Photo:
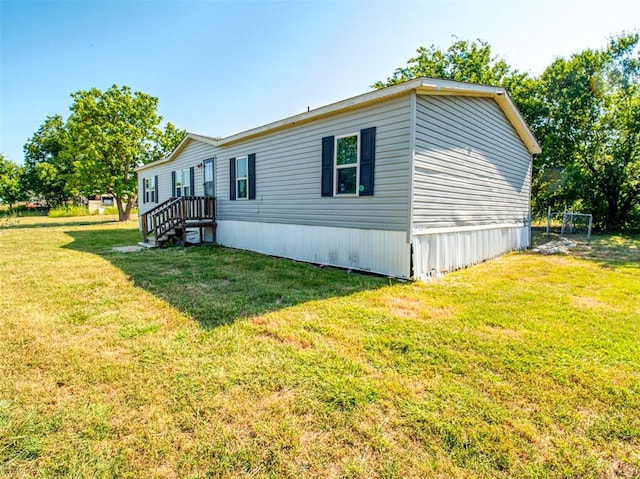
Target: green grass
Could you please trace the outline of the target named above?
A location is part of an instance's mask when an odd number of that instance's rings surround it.
[[[138,242],[137,222],[118,224],[105,217],[20,219],[0,231],[0,477],[153,478],[311,477],[378,478],[431,477],[489,478],[638,477],[640,470],[640,242],[639,236],[595,236],[591,247],[581,246],[570,255],[550,256],[517,252],[427,283],[404,283],[213,246],[116,253],[110,247]]]
[[[51,208],[46,215],[52,218],[71,217],[76,217],[85,216],[89,215],[89,211],[86,207],[75,205],[67,205],[59,207]]]

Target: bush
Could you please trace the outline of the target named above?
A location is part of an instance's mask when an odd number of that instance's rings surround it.
[[[118,215],[118,211],[117,206],[109,206],[111,207],[106,207],[102,208],[103,210],[103,214],[106,215],[113,215],[117,216]],[[131,213],[132,217],[133,216],[137,215],[137,208],[132,208]],[[96,210],[91,214],[96,215],[100,214],[99,211],[100,210]]]
[[[58,207],[50,209],[48,213],[48,217],[66,217],[85,216],[89,215],[89,211],[86,207],[78,206],[73,206],[65,205],[67,206]]]
[[[13,216],[21,217],[26,216],[45,216],[47,213],[47,208],[41,208],[31,209],[22,204],[14,205],[12,209],[9,209],[9,205],[5,204],[0,204],[0,217]]]

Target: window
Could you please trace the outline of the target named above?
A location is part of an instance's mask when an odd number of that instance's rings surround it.
[[[359,145],[359,134],[336,137],[335,154],[336,181],[335,190],[335,195],[357,195],[358,193]]]
[[[193,195],[192,185],[193,183],[194,167],[187,169],[176,170],[172,175],[173,181],[173,187],[174,197],[187,196]]]
[[[248,157],[236,158],[236,199],[248,199]]]
[[[143,198],[144,203],[157,203],[156,194],[156,180],[155,176],[150,178],[145,178],[143,186],[144,189]],[[105,202],[105,200],[102,201]]]
[[[230,200],[245,199],[252,200],[256,199],[256,154],[252,153],[243,157],[229,159],[229,196]]]
[[[374,184],[376,127],[363,128],[359,133],[337,136],[322,137],[321,178],[321,196],[325,197],[344,196],[374,196]]]
[[[204,172],[203,171],[204,180],[203,184],[204,188],[204,195],[210,197],[215,197],[214,174],[214,160],[210,159],[203,162]]]

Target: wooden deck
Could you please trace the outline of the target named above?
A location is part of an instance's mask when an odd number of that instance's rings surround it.
[[[186,242],[187,230],[198,228],[200,241],[202,242],[204,229],[211,228],[215,234],[216,223],[215,218],[215,198],[202,196],[188,196],[184,197],[172,198],[141,215],[143,242],[160,246],[173,240]]]

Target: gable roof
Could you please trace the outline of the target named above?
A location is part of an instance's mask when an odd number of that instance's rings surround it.
[[[417,94],[435,96],[439,95],[480,97],[493,98],[497,103],[530,153],[537,154],[541,152],[541,148],[529,128],[524,119],[504,88],[454,81],[421,77],[385,88],[366,93],[277,121],[232,135],[224,138],[214,138],[189,132],[182,141],[171,154],[164,158],[137,168],[136,172],[152,166],[172,161],[185,147],[188,143],[194,140],[210,144],[214,146],[221,146],[247,140],[259,136],[288,128],[347,111],[356,109],[415,91]]]

